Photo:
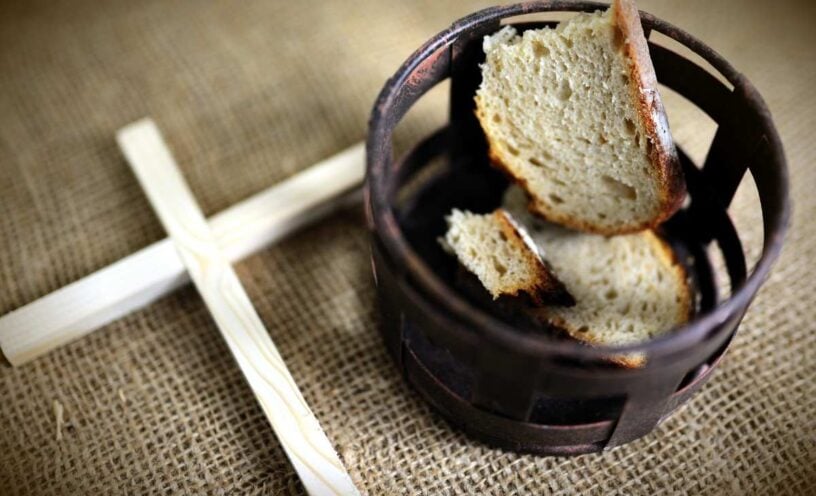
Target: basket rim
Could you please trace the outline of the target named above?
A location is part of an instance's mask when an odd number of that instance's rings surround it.
[[[474,306],[445,284],[407,242],[392,210],[387,193],[391,174],[388,170],[390,147],[384,148],[379,144],[390,141],[389,114],[412,73],[441,49],[451,46],[462,34],[500,21],[505,18],[534,13],[561,11],[591,11],[607,8],[607,4],[596,2],[553,0],[540,0],[483,9],[460,19],[430,39],[412,54],[386,83],[376,101],[371,115],[366,145],[366,213],[370,226],[394,263],[412,272],[412,283],[420,287],[425,298],[432,298],[459,322],[468,324],[490,343],[522,355],[561,354],[581,359],[598,360],[611,354],[646,353],[649,358],[646,368],[657,358],[680,353],[705,340],[713,329],[745,311],[779,256],[791,216],[787,165],[781,141],[765,102],[750,82],[715,51],[683,30],[646,12],[640,11],[641,23],[673,39],[703,58],[740,92],[760,116],[763,133],[767,139],[778,182],[779,209],[769,215],[762,206],[763,194],[758,190],[763,219],[763,245],[760,257],[742,285],[728,297],[708,312],[697,315],[689,321],[653,339],[628,345],[588,347],[573,341],[557,341],[520,333],[511,325]]]

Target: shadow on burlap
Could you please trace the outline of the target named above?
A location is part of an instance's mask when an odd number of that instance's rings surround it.
[[[114,130],[146,114],[157,119],[204,210],[210,215],[363,138],[369,109],[382,84],[415,47],[455,19],[487,3],[341,1],[312,6],[255,0],[241,3],[159,2],[67,2],[0,7],[0,313],[5,313],[164,237],[162,230],[113,142]],[[377,315],[361,213],[345,211],[238,265],[239,274],[304,393],[361,488],[369,494],[659,494],[806,494],[816,492],[816,391],[814,387],[816,294],[816,204],[813,135],[816,131],[815,9],[806,2],[643,1],[641,7],[686,28],[720,52],[757,85],[775,116],[790,162],[795,215],[783,256],[750,310],[720,369],[698,396],[647,438],[603,454],[564,459],[524,456],[487,448],[454,431],[406,387],[386,355],[377,330]],[[213,494],[302,492],[299,483],[195,291],[188,287],[93,334],[18,369],[0,366],[0,494],[196,493]],[[676,139],[696,158],[703,157],[714,125],[670,93],[666,98]],[[401,132],[406,144],[444,122],[444,91],[438,91],[414,114]],[[745,242],[756,252],[762,231],[749,184],[740,191],[732,211]],[[55,400],[65,408],[60,441],[56,438]]]

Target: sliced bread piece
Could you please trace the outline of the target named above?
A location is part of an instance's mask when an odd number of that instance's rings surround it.
[[[449,227],[445,237],[439,241],[450,252],[456,255],[461,265],[477,276],[494,300],[502,296],[518,296],[525,292],[535,304],[571,305],[575,303],[571,295],[544,262],[534,243],[505,210],[499,209],[490,214],[478,214],[454,209],[446,219]]]
[[[488,140],[491,162],[511,175],[531,197],[530,209],[547,220],[578,230],[606,234],[629,233],[656,226],[680,208],[685,196],[685,185],[657,87],[657,82],[636,8],[631,0],[616,0],[608,11],[582,14],[551,29],[527,30],[520,37],[510,25],[484,40],[485,62],[482,66],[482,83],[476,94],[477,116]]]
[[[542,321],[563,330],[573,338],[592,345],[624,345],[645,341],[659,335],[688,320],[692,311],[692,294],[684,267],[677,261],[672,248],[652,231],[648,230],[639,233],[609,237],[570,230],[533,218],[524,209],[524,194],[518,187],[512,187],[505,196],[504,205],[524,225],[538,246],[546,250],[547,260],[576,299],[576,305],[569,308],[547,306],[534,310]],[[640,367],[646,362],[642,355],[611,356],[613,361],[628,367]]]

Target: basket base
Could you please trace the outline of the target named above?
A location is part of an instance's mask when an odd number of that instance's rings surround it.
[[[447,421],[470,436],[490,446],[521,453],[558,456],[572,456],[603,451],[614,428],[614,422],[606,419],[576,423],[543,424],[517,421],[476,406],[467,399],[470,386],[467,370],[452,357],[448,351],[430,342],[419,333],[411,329],[410,323],[403,318],[384,318],[380,328],[392,358],[397,362],[405,379]],[[709,378],[727,347],[727,342],[709,361],[684,380],[677,392],[673,394],[661,422],[686,402]],[[619,405],[611,399],[598,405],[592,412],[600,418],[609,417]],[[556,400],[541,398],[538,407],[545,409],[559,409],[564,406]],[[573,406],[573,412],[587,411],[586,405]],[[594,442],[579,442],[594,439]]]

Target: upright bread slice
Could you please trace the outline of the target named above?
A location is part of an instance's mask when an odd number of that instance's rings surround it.
[[[685,186],[663,107],[657,89],[657,82],[636,8],[631,0],[616,0],[608,11],[582,14],[551,29],[527,30],[520,36],[509,26],[484,40],[485,62],[482,66],[482,83],[476,94],[477,116],[487,137],[492,162],[517,180],[531,198],[530,209],[547,220],[578,230],[607,234],[629,233],[656,226],[680,208],[685,195]]]
[[[543,261],[534,243],[505,210],[499,209],[490,214],[479,215],[454,209],[446,219],[449,227],[444,239],[440,240],[446,249],[456,255],[461,264],[478,278],[495,300],[503,295],[514,296],[525,293],[537,304],[571,305],[575,303],[571,295]]]
[[[535,219],[524,211],[524,193],[514,186],[505,196],[504,206],[524,225],[537,244],[546,251],[548,261],[575,298],[576,305],[569,308],[547,306],[534,310],[540,319],[564,331],[576,340],[595,345],[624,345],[644,341],[668,331],[672,328],[687,321],[692,309],[692,296],[684,268],[675,258],[672,248],[652,231],[648,230],[633,234],[608,237],[574,231]],[[615,361],[627,367],[642,366],[646,357],[635,355],[611,357]]]

